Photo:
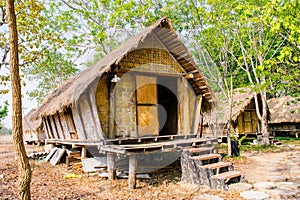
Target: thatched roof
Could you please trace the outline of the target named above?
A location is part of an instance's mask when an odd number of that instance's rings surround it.
[[[300,123],[300,98],[294,98],[289,96],[285,96],[283,97],[277,98],[273,98],[268,100],[268,104],[270,111],[271,115],[271,119],[270,124],[275,123],[280,123],[289,122],[296,123]]]
[[[184,68],[187,73],[193,73],[194,78],[189,80],[197,94],[203,94],[205,99],[210,106],[214,101],[214,97],[208,83],[198,69],[190,53],[181,41],[172,27],[170,20],[166,18],[162,18],[128,40],[116,49],[107,55],[93,66],[77,74],[52,91],[45,99],[39,109],[37,115],[42,116],[51,115],[57,112],[61,112],[71,105],[78,101],[81,94],[94,83],[98,81],[103,73],[106,72],[111,71],[111,66],[116,65],[130,52],[138,48],[140,43],[150,34],[154,33],[156,37],[157,37],[170,53],[180,64]]]
[[[233,98],[232,107],[232,115],[231,119],[232,121],[236,121],[239,115],[244,111],[254,98],[254,93],[253,93],[251,88],[239,88],[233,90],[233,95],[232,100]],[[228,118],[230,113],[229,103],[227,99],[219,93],[217,94],[218,98],[218,121],[221,122],[227,123]]]
[[[24,132],[28,130],[31,131],[37,131],[38,128],[42,128],[42,119],[40,117],[36,119],[31,117],[36,114],[37,109],[33,108],[35,109],[33,109],[23,117],[22,121],[23,129]]]

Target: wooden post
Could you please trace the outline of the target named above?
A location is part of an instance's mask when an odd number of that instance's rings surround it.
[[[137,162],[137,158],[136,154],[131,154],[129,157],[129,176],[128,181],[129,189],[135,189],[136,187],[136,178]]]
[[[82,148],[81,155],[82,160],[83,159],[87,157],[87,151],[85,146],[83,146]]]
[[[50,147],[50,152],[55,146],[55,145],[51,143],[50,145],[49,143]]]
[[[115,154],[113,153],[108,153],[107,156],[108,175],[108,179],[113,180],[117,179],[116,178],[116,171],[115,158]]]
[[[197,134],[198,132],[198,130],[200,122],[200,114],[202,102],[202,96],[199,96],[196,98],[195,105],[194,115],[193,120],[194,118],[193,123],[193,134]]]

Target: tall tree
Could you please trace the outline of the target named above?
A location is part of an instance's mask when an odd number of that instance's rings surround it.
[[[18,36],[16,20],[15,9],[14,4],[14,0],[6,0],[7,15],[9,32],[10,56],[10,75],[12,91],[12,127],[14,146],[16,152],[19,171],[19,194],[21,199],[26,200],[30,199],[30,190],[31,174],[31,170],[28,158],[26,154],[25,148],[23,140],[22,125],[22,105],[20,76],[19,71],[18,41]]]

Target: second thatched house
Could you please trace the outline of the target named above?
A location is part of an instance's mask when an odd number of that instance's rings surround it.
[[[35,113],[38,110],[36,109],[32,109],[31,111],[24,116],[22,121],[23,129],[23,138],[24,142],[31,144],[37,144],[39,145],[45,143],[46,136],[45,133],[43,126],[42,118],[32,118],[32,117]]]
[[[261,123],[257,116],[256,112],[255,99],[255,93],[249,88],[239,88],[233,90],[233,96],[231,120],[230,127],[231,132],[235,134],[257,134],[261,126]],[[218,109],[212,112],[208,115],[204,115],[204,120],[203,127],[204,125],[203,132],[204,135],[214,135],[218,137],[227,137],[227,124],[230,113],[229,101],[219,93],[217,95],[218,105]],[[261,98],[259,94],[257,96],[260,113],[262,108]]]
[[[268,100],[268,105],[270,109],[271,117],[271,119],[269,123],[269,131],[273,133],[274,136],[277,133],[288,133],[286,134],[294,133],[297,138],[300,132],[300,98],[294,98],[289,96],[285,96],[283,97],[277,98],[273,98]]]

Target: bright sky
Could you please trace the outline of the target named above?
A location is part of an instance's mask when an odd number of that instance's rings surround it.
[[[26,85],[24,88],[22,85],[22,94],[23,98],[22,98],[23,116],[28,113],[31,109],[37,107],[37,101],[35,100],[30,100],[26,92],[31,90],[35,88],[36,86],[36,84],[34,82],[26,81]],[[11,118],[12,116],[12,103],[11,90],[9,93],[4,95],[2,93],[0,96],[0,105],[4,106],[4,101],[6,101],[7,100],[9,104],[9,111],[8,116],[4,118],[3,122],[2,122],[5,127],[10,128],[11,128],[12,124]],[[0,71],[0,75],[5,74],[7,74],[9,70],[7,69],[1,69]],[[7,86],[8,89],[10,89],[10,86]],[[1,87],[3,87],[2,84]]]

